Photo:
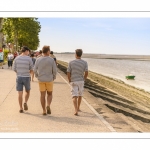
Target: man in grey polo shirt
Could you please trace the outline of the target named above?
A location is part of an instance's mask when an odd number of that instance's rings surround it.
[[[53,58],[49,57],[50,53],[50,46],[43,46],[42,50],[43,56],[40,57],[36,60],[34,69],[35,77],[38,78],[39,84],[39,88],[41,96],[40,99],[43,111],[43,115],[51,114],[51,110],[50,107],[52,100],[53,86],[53,82],[56,78],[56,73],[57,71],[56,64]],[[47,103],[46,100],[46,93],[47,95]]]
[[[70,61],[68,66],[67,71],[68,79],[72,89],[71,90],[72,97],[74,106],[75,107],[75,111],[74,115],[78,115],[78,111],[80,110],[80,106],[82,98],[84,87],[84,82],[88,75],[88,66],[87,62],[81,59],[82,53],[82,49],[76,49],[75,51],[75,55],[76,59],[72,61]]]
[[[18,97],[20,108],[19,112],[22,113],[23,113],[23,109],[22,105],[23,101],[23,85],[25,88],[25,97],[24,110],[28,110],[27,102],[29,98],[30,92],[30,74],[33,73],[33,64],[32,59],[28,56],[30,51],[28,47],[24,46],[22,49],[22,54],[16,57],[14,61],[13,68],[13,69],[16,73],[17,74],[16,83],[16,89],[18,92]]]

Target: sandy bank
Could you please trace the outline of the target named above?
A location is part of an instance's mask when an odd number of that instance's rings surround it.
[[[145,106],[149,107],[150,109],[150,93],[145,91],[141,89],[139,89],[137,88],[124,83],[123,81],[114,79],[97,73],[90,71],[89,72],[88,78],[99,84],[104,87],[109,89],[127,98],[131,99],[140,103]],[[61,70],[64,70],[62,71],[66,72],[66,68],[68,65],[68,63],[67,62],[59,61],[57,62],[60,64]]]

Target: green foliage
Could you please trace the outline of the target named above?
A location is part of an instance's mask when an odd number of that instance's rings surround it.
[[[9,43],[14,43],[16,46],[17,49],[19,45],[21,47],[23,46],[27,46],[31,49],[36,50],[39,45],[39,34],[41,27],[40,23],[37,20],[39,19],[35,18],[4,18],[2,30],[3,34],[6,35],[6,42]]]
[[[8,54],[9,50],[8,49],[4,49],[3,51],[4,55],[4,61],[8,60],[7,59]]]

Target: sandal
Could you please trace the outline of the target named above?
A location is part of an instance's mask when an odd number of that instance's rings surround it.
[[[75,116],[79,116],[78,113],[74,113]]]
[[[23,113],[23,110],[19,110],[20,113]]]
[[[47,111],[47,114],[51,114],[51,110],[49,106],[46,107]]]
[[[24,110],[28,110],[28,108],[27,103],[24,103]]]

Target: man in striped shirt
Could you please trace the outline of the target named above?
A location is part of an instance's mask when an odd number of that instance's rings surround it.
[[[25,88],[25,97],[24,110],[28,110],[27,102],[29,98],[30,92],[30,74],[33,73],[33,64],[32,59],[28,56],[30,51],[28,47],[24,46],[22,49],[22,54],[16,57],[14,61],[13,68],[13,69],[16,73],[17,74],[16,83],[16,89],[18,92],[18,97],[20,108],[19,112],[22,113],[23,113],[23,109],[22,105],[23,99],[23,85]]]
[[[75,54],[76,59],[72,61],[70,61],[68,66],[67,71],[68,79],[72,89],[71,90],[72,97],[74,106],[75,107],[75,111],[74,115],[78,115],[78,111],[80,110],[80,106],[82,98],[82,96],[84,88],[84,82],[88,75],[88,66],[87,62],[81,59],[82,53],[82,49],[76,49]]]

